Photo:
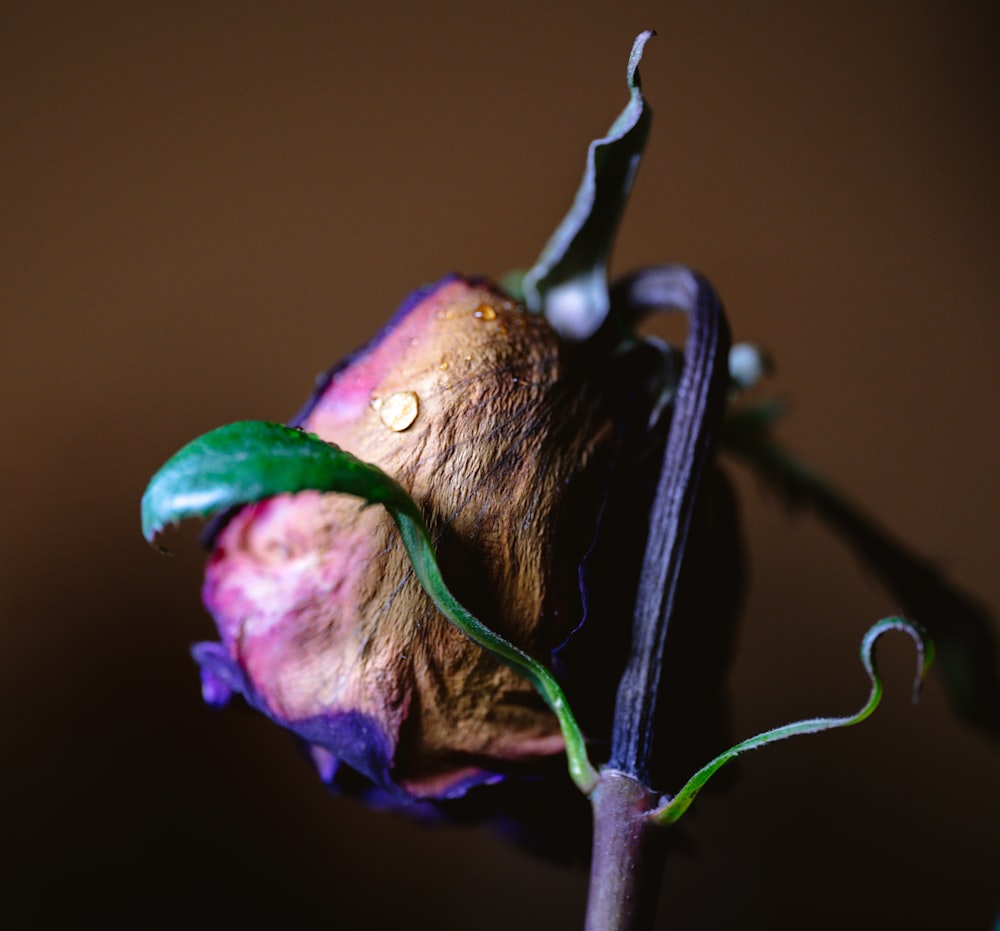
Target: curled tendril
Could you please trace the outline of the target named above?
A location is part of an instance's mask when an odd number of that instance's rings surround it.
[[[883,685],[877,670],[874,647],[882,635],[891,630],[902,630],[914,640],[917,653],[917,670],[914,682],[913,702],[918,700],[922,683],[934,658],[934,644],[919,625],[899,617],[889,617],[878,622],[867,631],[862,641],[860,653],[862,663],[871,681],[871,690],[867,701],[855,715],[841,717],[826,717],[807,719],[771,729],[739,743],[717,756],[693,775],[677,794],[649,814],[649,819],[660,825],[673,824],[687,811],[697,794],[714,774],[726,764],[743,753],[796,735],[816,733],[857,724],[869,717],[879,704],[883,693]]]

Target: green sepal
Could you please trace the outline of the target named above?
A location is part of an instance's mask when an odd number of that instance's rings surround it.
[[[536,263],[525,275],[523,281],[524,300],[530,311],[543,314],[562,337],[582,341],[597,331],[608,315],[610,304],[607,281],[607,264],[613,239],[648,136],[652,115],[642,96],[638,67],[646,42],[655,33],[646,30],[635,39],[629,59],[627,74],[630,100],[605,137],[592,141],[588,149],[586,169],[570,210],[548,241]]]
[[[523,303],[524,299],[523,281],[526,273],[525,269],[518,268],[509,270],[500,277],[498,283],[503,291],[514,300]]]
[[[530,681],[558,718],[564,739],[571,778],[585,794],[594,789],[598,776],[588,759],[584,738],[556,680],[544,666],[481,623],[456,600],[443,581],[429,532],[417,505],[403,487],[376,466],[363,461],[310,433],[273,423],[246,420],[221,427],[193,440],[164,464],[152,478],[142,498],[142,532],[150,543],[165,526],[192,517],[204,518],[230,507],[257,502],[281,494],[311,490],[350,494],[385,507],[398,528],[418,580],[441,613],[464,634]]]

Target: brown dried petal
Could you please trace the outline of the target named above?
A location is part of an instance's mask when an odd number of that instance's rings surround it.
[[[543,661],[581,618],[576,570],[594,528],[594,493],[604,475],[614,437],[611,418],[550,327],[485,284],[456,279],[445,282],[391,324],[379,339],[334,374],[301,423],[304,428],[377,465],[398,480],[418,502],[436,541],[445,579],[463,603],[489,625]],[[349,713],[373,724],[387,740],[392,781],[416,796],[443,797],[514,762],[559,753],[563,743],[555,720],[528,683],[450,626],[419,587],[389,516],[346,496],[306,493],[245,508],[221,531],[207,572],[205,596],[227,647],[272,716],[289,724]],[[325,747],[336,757],[352,755],[340,746]]]

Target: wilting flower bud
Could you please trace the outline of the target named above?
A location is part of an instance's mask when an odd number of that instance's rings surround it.
[[[580,568],[594,539],[613,458],[621,446],[616,397],[595,375],[586,350],[560,341],[541,316],[531,315],[486,283],[453,278],[412,296],[375,340],[324,377],[297,424],[391,474],[417,501],[432,532],[445,579],[456,595],[482,621],[545,664],[584,617]],[[203,596],[218,625],[222,643],[196,646],[207,700],[221,704],[233,691],[307,742],[327,779],[347,766],[398,796],[436,799],[460,796],[471,785],[493,780],[511,765],[559,754],[564,746],[556,720],[528,682],[461,634],[442,617],[419,585],[388,514],[348,496],[305,492],[244,507],[216,534]],[[629,603],[627,597],[618,622],[627,633]]]

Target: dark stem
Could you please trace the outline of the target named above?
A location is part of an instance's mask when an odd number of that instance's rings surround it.
[[[703,277],[685,268],[668,266],[638,271],[615,285],[612,298],[634,317],[654,309],[677,308],[690,315],[683,370],[675,398],[661,472],[654,499],[633,618],[631,652],[618,689],[608,767],[648,784],[661,663],[696,496],[723,415],[728,376],[729,330],[721,305],[712,287]]]
[[[594,831],[586,931],[623,931],[652,926],[655,916],[663,854],[662,831],[651,829],[647,816],[658,804],[658,794],[646,789],[629,776],[606,770],[591,798],[594,811]]]
[[[617,692],[610,760],[603,769],[599,785],[591,797],[594,819],[593,853],[586,931],[632,931],[653,926],[662,862],[662,832],[646,817],[659,800],[650,787],[650,764],[662,658],[698,487],[723,415],[728,373],[729,330],[718,298],[705,279],[685,268],[669,266],[639,271],[617,283],[612,292],[612,305],[626,322],[652,310],[676,308],[690,315],[683,370],[675,397],[659,481],[654,498],[633,619],[631,652]]]

